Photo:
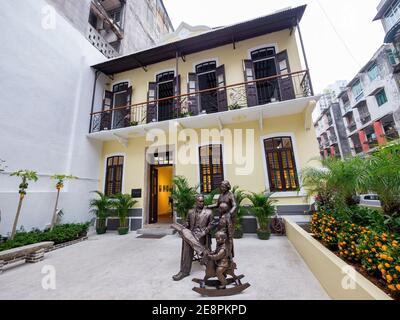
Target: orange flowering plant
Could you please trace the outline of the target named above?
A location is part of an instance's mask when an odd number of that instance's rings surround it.
[[[312,216],[311,227],[311,231],[316,239],[320,240],[323,244],[332,250],[338,252],[341,257],[346,260],[358,263],[373,276],[380,278],[382,283],[386,285],[394,295],[400,295],[400,235],[379,230],[375,230],[368,226],[363,226],[347,221],[340,221],[331,214],[324,212],[317,212]]]

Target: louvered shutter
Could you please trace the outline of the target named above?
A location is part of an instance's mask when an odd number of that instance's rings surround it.
[[[279,75],[284,75],[281,77],[279,77],[279,84],[281,99],[279,100],[283,101],[295,99],[295,94],[292,77],[290,76],[283,76],[290,73],[291,73],[288,56],[287,49],[275,55],[276,59],[277,69]]]
[[[218,106],[218,111],[220,112],[227,111],[228,109],[227,92],[225,87],[226,85],[225,68],[223,64],[216,69],[216,74],[218,90],[217,92]]]
[[[107,110],[111,110],[113,106],[113,92],[109,91],[105,91],[103,102],[102,110],[103,112],[101,115],[100,126],[100,130],[110,130],[111,128],[111,111],[107,111]]]
[[[147,123],[150,123],[154,121],[157,121],[157,102],[156,104],[157,96],[157,83],[155,82],[149,82],[148,89],[148,95],[147,114]]]
[[[258,105],[257,88],[256,84],[254,81],[253,83],[249,83],[245,85],[246,94],[247,98],[247,103],[248,107],[252,107]],[[245,82],[247,82],[255,80],[255,77],[253,65],[253,61],[251,60],[244,60],[243,62],[244,74],[244,78]]]
[[[196,94],[188,96],[188,107],[190,114],[194,115],[198,115],[199,113],[199,109],[198,94]],[[198,91],[198,85],[197,74],[195,73],[188,73],[188,87],[187,91],[189,94],[194,93]]]
[[[181,95],[181,77],[179,74],[178,76],[174,78],[174,94],[176,98],[174,100],[174,118],[176,118],[180,115],[181,107],[181,101],[179,96]]]

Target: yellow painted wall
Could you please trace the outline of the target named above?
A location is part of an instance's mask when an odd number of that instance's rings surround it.
[[[235,51],[232,44],[188,55],[185,57],[186,63],[181,58],[179,61],[179,73],[181,76],[181,93],[187,93],[187,73],[195,71],[195,65],[202,62],[211,60],[216,58],[218,61],[218,65],[225,65],[226,81],[226,85],[244,82],[242,59],[249,59],[249,49],[267,45],[277,45],[277,52],[288,50],[290,67],[292,72],[298,71],[302,70],[296,38],[294,32],[290,37],[290,29],[277,32],[236,43]],[[141,103],[147,101],[148,83],[154,81],[157,74],[163,71],[170,70],[175,70],[176,59],[173,59],[147,66],[147,72],[140,68],[128,71],[114,75],[114,81],[108,85],[129,80],[133,89],[132,104]]]
[[[237,185],[241,188],[249,191],[260,192],[266,190],[266,173],[264,168],[265,158],[261,142],[261,137],[272,134],[294,133],[294,143],[296,147],[296,163],[298,171],[307,166],[317,164],[309,160],[319,156],[319,150],[313,126],[310,130],[304,130],[304,114],[295,115],[269,119],[265,119],[264,130],[260,130],[258,121],[225,126],[228,130],[239,129],[253,129],[255,137],[254,162],[254,170],[250,175],[244,176],[238,176],[235,172],[235,165],[229,163],[225,167],[225,178],[231,181],[232,185]],[[109,142],[105,142],[103,148],[103,160],[100,167],[100,175],[102,178],[99,186],[100,190],[104,190],[104,164],[106,157],[115,154],[125,154],[124,187],[123,191],[129,193],[132,188],[142,188],[142,194],[145,195],[147,186],[146,180],[145,151],[146,146],[145,137],[129,139],[128,149],[116,141]],[[175,175],[181,175],[186,176],[192,186],[199,184],[199,168],[197,164],[181,165],[178,161],[175,166]],[[296,196],[278,198],[280,204],[290,205],[291,204],[303,204],[307,202],[305,197]],[[228,159],[225,154],[236,150],[237,143],[229,143],[222,141],[224,154],[224,159]],[[191,150],[197,154],[198,146],[195,142],[190,142]],[[138,207],[144,206],[142,197],[138,203]],[[243,138],[244,147],[246,145]]]
[[[158,170],[158,187],[168,186],[171,187],[172,185],[173,172],[173,168],[174,167],[171,166],[167,167],[159,167]],[[170,213],[171,209],[169,205],[169,198],[171,194],[171,191],[165,192],[163,188],[162,190],[158,189],[159,190],[158,197],[158,215],[165,215]]]

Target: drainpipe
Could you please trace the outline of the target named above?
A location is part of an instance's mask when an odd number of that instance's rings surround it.
[[[176,64],[175,68],[176,82],[176,89],[174,93],[175,97],[180,91],[179,84],[180,86],[179,79],[179,53],[180,52],[176,51]],[[176,101],[177,116],[179,111],[180,106],[179,99],[177,96]]]
[[[96,70],[95,74],[95,78],[94,83],[92,97],[91,110],[90,121],[89,134],[91,133],[92,129],[92,125],[93,115],[92,115],[94,111],[94,105],[96,90],[97,81],[99,76],[101,72],[97,70]]]
[[[311,94],[314,95],[314,92],[312,83],[310,73],[310,71],[306,54],[304,46],[304,44],[302,36],[300,27],[299,20],[297,20],[297,29],[298,29],[301,46],[304,60],[305,64],[308,74],[309,78],[309,82],[310,86]]]

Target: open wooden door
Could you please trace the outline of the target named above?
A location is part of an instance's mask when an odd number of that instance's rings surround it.
[[[199,113],[199,109],[198,94],[192,94],[194,93],[198,91],[198,85],[197,74],[195,73],[188,73],[188,75],[187,92],[192,95],[188,95],[188,102],[189,106],[188,108],[191,115],[198,115]]]
[[[149,224],[154,224],[158,222],[158,170],[153,164],[150,169],[150,198],[149,219]]]
[[[295,94],[292,77],[290,76],[284,76],[291,73],[288,56],[287,49],[275,55],[276,57],[277,71],[279,75],[284,75],[279,78],[279,84],[281,99],[279,100],[283,101],[295,99]]]
[[[155,82],[149,82],[148,89],[148,95],[147,114],[147,123],[150,123],[158,120],[157,111],[157,102],[156,104],[157,96],[157,83]]]
[[[108,111],[108,112],[104,112],[101,114],[100,129],[101,131],[106,130],[110,130],[111,128],[111,115],[112,111],[107,110],[111,110],[113,107],[113,92],[109,91],[105,91],[105,93],[103,101],[102,111],[107,111]]]
[[[252,107],[258,105],[257,87],[255,82],[251,83],[249,83],[245,85],[246,94],[247,98],[247,103],[248,107]],[[251,60],[243,60],[244,78],[245,82],[247,82],[255,80],[255,77],[253,65],[253,61]]]
[[[217,93],[218,105],[218,111],[221,112],[226,111],[228,110],[227,91],[225,87],[226,85],[225,69],[224,65],[220,65],[222,66],[217,67],[216,72],[217,83],[218,89]]]

